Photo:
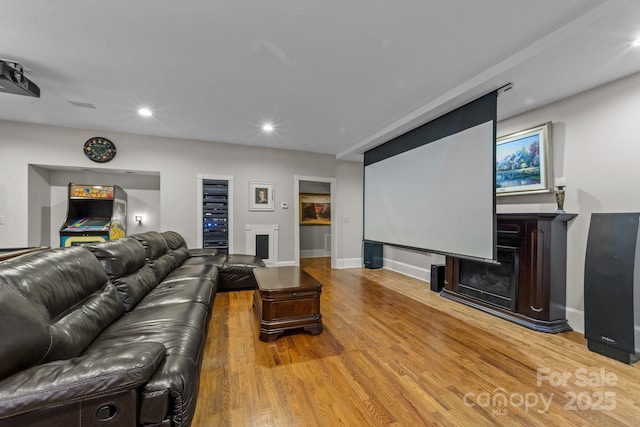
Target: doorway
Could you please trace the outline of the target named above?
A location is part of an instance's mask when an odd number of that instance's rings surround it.
[[[294,249],[296,266],[300,265],[301,253],[307,256],[330,256],[331,262],[331,268],[336,268],[337,256],[337,230],[336,221],[337,217],[336,192],[336,178],[301,176],[295,175],[294,180]],[[301,194],[327,195],[330,201],[329,207],[331,214],[328,221],[324,220],[322,224],[306,225],[301,225],[301,211],[300,206]],[[301,246],[301,237],[304,241]]]

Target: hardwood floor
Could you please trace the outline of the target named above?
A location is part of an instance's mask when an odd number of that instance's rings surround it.
[[[527,426],[640,426],[640,364],[629,366],[589,351],[581,334],[569,332],[554,335],[535,332],[438,296],[423,282],[386,270],[348,269],[331,271],[328,258],[301,260],[303,268],[323,284],[321,303],[324,331],[316,337],[306,333],[284,335],[271,344],[259,341],[258,321],[253,311],[251,291],[218,293],[207,339],[194,427],[227,426],[413,426],[427,425],[458,426],[484,425]]]

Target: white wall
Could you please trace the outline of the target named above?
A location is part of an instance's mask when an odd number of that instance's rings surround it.
[[[338,185],[354,176],[348,173],[340,175],[339,170],[361,169],[361,164],[336,160],[334,156],[286,150],[265,149],[248,146],[193,141],[37,125],[6,121],[0,121],[0,216],[5,216],[5,223],[0,226],[0,246],[13,247],[36,243],[28,240],[30,226],[28,217],[29,201],[28,192],[29,164],[78,168],[109,169],[120,171],[158,172],[160,176],[160,231],[172,229],[182,234],[191,248],[196,246],[197,174],[234,176],[234,250],[239,253],[245,249],[245,224],[279,224],[279,261],[294,261],[293,228],[293,209],[280,209],[281,202],[294,203],[294,175],[337,177]],[[85,140],[97,135],[107,137],[117,145],[118,153],[114,160],[106,164],[93,163],[85,157],[82,148]],[[274,182],[275,212],[249,212],[249,181]],[[341,249],[338,255],[352,259],[360,256],[359,241],[356,248],[352,243],[339,242]],[[361,197],[361,179],[357,185],[344,182],[345,188],[357,193],[342,195],[344,200]],[[352,237],[349,224],[340,239]]]
[[[552,139],[554,175],[566,177],[566,188],[565,211],[579,215],[568,224],[567,271],[567,317],[571,326],[578,331],[584,332],[584,277],[586,245],[591,212],[640,212],[640,192],[637,187],[640,180],[640,147],[637,142],[640,131],[640,121],[637,114],[640,109],[640,74],[631,76],[510,119],[498,124],[498,135],[507,134],[548,121],[553,121]],[[553,212],[556,208],[554,195],[505,197],[498,199],[498,212]]]
[[[338,208],[332,212],[337,228],[339,239],[337,246],[338,257],[337,268],[359,267],[363,265],[362,253],[363,225],[363,164],[352,162],[339,162],[337,166],[337,194]]]
[[[553,169],[555,177],[566,177],[566,190],[565,211],[579,215],[568,224],[566,310],[570,327],[584,333],[584,276],[586,244],[591,212],[640,212],[640,146],[637,139],[640,134],[640,73],[497,123],[498,136],[529,128],[549,121],[553,123],[552,134]],[[385,267],[420,277],[431,264],[444,263],[444,257],[384,246]],[[556,210],[554,194],[540,194],[503,197],[497,197],[497,213],[524,212],[552,212]]]
[[[431,264],[445,264],[445,257],[441,255],[417,251],[385,245],[383,249],[383,267],[426,281],[430,281]]]
[[[28,172],[28,220],[29,226],[27,244],[29,246],[57,246],[57,243],[53,244],[50,236],[51,224],[51,199],[50,188],[51,172],[41,167],[31,166]]]
[[[68,206],[68,183],[102,185],[117,185],[124,189],[127,194],[127,235],[160,229],[160,197],[159,176],[153,175],[138,175],[55,170],[50,172],[51,228],[50,238],[51,246],[59,246],[59,229],[66,218]],[[135,223],[135,215],[141,215],[143,219],[142,224]],[[31,193],[31,184],[29,189]]]

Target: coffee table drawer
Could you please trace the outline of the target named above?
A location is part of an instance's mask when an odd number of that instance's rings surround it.
[[[263,298],[268,299],[273,299],[274,301],[281,300],[295,299],[306,298],[312,298],[318,295],[318,291],[298,291],[294,292],[280,292],[264,295],[263,293]]]
[[[315,298],[301,298],[269,302],[263,302],[262,306],[263,310],[263,320],[273,320],[311,316],[316,315],[320,313],[320,306],[319,295]]]

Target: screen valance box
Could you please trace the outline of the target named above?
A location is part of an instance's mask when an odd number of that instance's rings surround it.
[[[364,240],[447,255],[494,262],[496,258],[496,210],[495,173],[497,92],[494,91],[366,152],[364,156]]]

